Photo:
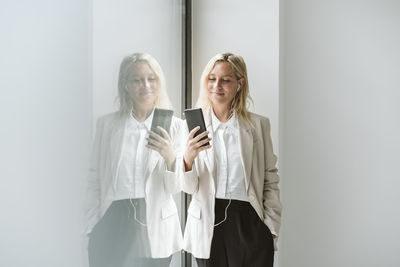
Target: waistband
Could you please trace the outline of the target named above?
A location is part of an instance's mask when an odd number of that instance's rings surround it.
[[[216,198],[215,201],[215,209],[225,209],[229,203],[229,210],[238,211],[243,211],[251,209],[253,209],[253,208],[250,203],[251,202],[246,201],[231,199],[233,200],[226,199],[222,199]],[[230,205],[229,202],[229,201],[231,201]]]

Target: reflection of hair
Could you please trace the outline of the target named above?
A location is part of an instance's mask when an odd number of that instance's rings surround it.
[[[233,100],[232,107],[234,111],[238,117],[243,119],[251,125],[253,125],[250,119],[249,112],[247,107],[248,103],[252,100],[249,94],[248,78],[246,64],[241,56],[230,53],[221,53],[214,56],[208,63],[202,73],[200,81],[200,88],[199,97],[197,101],[196,106],[202,108],[204,112],[210,110],[211,104],[208,95],[207,87],[208,77],[214,66],[218,62],[226,62],[230,64],[233,70],[235,75],[238,80],[244,77],[244,84],[243,84]]]
[[[155,105],[155,107],[164,108],[171,108],[171,104],[167,94],[166,87],[165,77],[161,67],[154,57],[148,54],[144,53],[134,53],[124,58],[120,65],[119,77],[118,84],[118,96],[120,104],[120,112],[124,114],[130,113],[133,107],[133,102],[129,93],[127,89],[127,82],[132,70],[132,66],[136,63],[140,62],[144,62],[148,64],[157,77],[159,85],[159,90]]]

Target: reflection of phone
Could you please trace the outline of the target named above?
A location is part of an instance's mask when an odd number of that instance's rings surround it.
[[[198,109],[188,109],[184,110],[184,113],[189,131],[189,132],[194,128],[200,125],[200,129],[195,133],[195,137],[203,132],[207,131],[206,130],[203,114],[201,108],[196,108]],[[204,136],[201,140],[207,139],[208,137],[209,136]],[[209,142],[205,144],[201,146],[205,146],[209,145]]]
[[[172,110],[163,109],[155,108],[152,121],[151,130],[162,137],[163,137],[161,131],[157,129],[157,125],[163,128],[169,133],[173,112]],[[150,138],[152,138],[151,135]]]

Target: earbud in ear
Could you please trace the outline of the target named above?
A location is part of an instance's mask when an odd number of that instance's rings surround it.
[[[238,92],[240,88],[240,84],[238,84],[237,92]]]

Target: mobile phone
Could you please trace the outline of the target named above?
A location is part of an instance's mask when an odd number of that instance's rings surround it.
[[[155,108],[152,121],[151,130],[152,131],[161,136],[163,136],[160,130],[158,130],[157,126],[159,126],[166,130],[169,134],[170,132],[170,128],[173,114],[173,110]],[[152,138],[151,134],[149,138],[153,139],[153,136]]]
[[[202,133],[206,131],[206,128],[202,110],[200,109],[202,108],[197,108],[193,109],[188,109],[184,110],[184,116],[185,116],[189,132],[195,128],[195,127],[200,126],[200,129],[195,133],[195,137]],[[206,146],[210,145],[208,141],[207,143],[206,143],[201,146]],[[201,140],[207,139],[208,137],[209,136],[204,136]]]

